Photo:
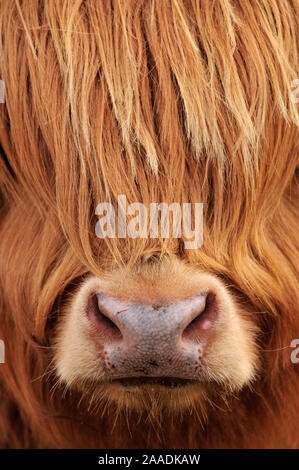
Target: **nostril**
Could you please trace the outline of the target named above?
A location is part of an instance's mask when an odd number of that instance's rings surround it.
[[[182,335],[182,338],[193,340],[197,339],[203,333],[211,328],[218,315],[218,310],[216,294],[209,292],[206,297],[204,309],[193,319],[185,329]]]
[[[91,294],[88,300],[87,309],[87,314],[93,325],[96,329],[99,335],[102,339],[106,341],[117,340],[122,339],[122,335],[120,330],[116,324],[104,313],[102,308],[100,308],[97,294]]]

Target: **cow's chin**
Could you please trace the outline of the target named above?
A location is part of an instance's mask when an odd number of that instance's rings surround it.
[[[143,412],[150,415],[160,413],[172,414],[181,413],[186,411],[190,412],[199,408],[203,409],[211,393],[210,387],[198,381],[186,380],[181,380],[174,378],[136,378],[132,379],[126,379],[116,380],[103,384],[104,395],[106,395],[113,401],[115,405],[122,409]]]
[[[189,415],[193,413],[197,415],[200,420],[204,421],[206,416],[207,406],[217,404],[220,396],[222,405],[223,405],[231,391],[224,387],[214,383],[206,383],[195,380],[182,380],[174,378],[133,378],[116,380],[96,382],[87,380],[75,382],[69,389],[73,389],[82,396],[82,403],[88,403],[88,413],[92,416],[97,417],[101,417],[104,413],[122,416],[132,413],[136,413],[140,416],[149,417],[150,421],[167,416],[183,416],[187,413]]]
[[[181,416],[194,414],[203,422],[205,421],[210,407],[219,406],[226,407],[230,396],[234,395],[251,384],[251,380],[238,385],[232,382],[226,382],[211,380],[202,380],[180,379],[175,377],[153,378],[137,377],[132,378],[109,380],[77,379],[68,384],[60,377],[59,381],[63,388],[76,391],[79,397],[79,401],[86,404],[88,413],[92,416],[99,417],[111,413],[115,416],[127,415],[131,413],[136,413],[140,416],[147,416],[153,422],[157,419],[161,419],[165,416]]]

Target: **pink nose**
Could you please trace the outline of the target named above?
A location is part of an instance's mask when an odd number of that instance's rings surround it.
[[[126,304],[102,293],[95,293],[90,296],[88,302],[87,313],[92,325],[92,335],[98,346],[104,362],[103,366],[108,379],[119,379],[139,377],[193,379],[199,378],[201,373],[200,366],[203,349],[218,315],[217,300],[216,294],[204,291],[186,300],[173,304],[158,304],[148,305]]]

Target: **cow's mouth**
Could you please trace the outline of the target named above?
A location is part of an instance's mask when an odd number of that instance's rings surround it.
[[[170,388],[172,389],[186,386],[194,383],[195,381],[188,379],[183,379],[172,377],[129,377],[131,378],[114,379],[112,382],[120,385],[127,388],[128,387],[151,386],[161,386],[166,388]]]

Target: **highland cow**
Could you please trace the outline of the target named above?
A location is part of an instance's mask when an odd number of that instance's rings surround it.
[[[299,337],[298,240],[298,194],[299,116],[291,85],[299,76],[299,0],[254,0],[250,1],[166,0],[0,0],[0,77],[5,85],[5,102],[0,105],[0,337],[5,347],[5,363],[0,365],[0,445],[5,448],[293,448],[299,447],[299,364],[291,360],[292,344]],[[138,203],[149,209],[151,204],[203,204],[203,245],[188,250],[183,229],[175,236],[150,235],[148,225],[143,236],[97,237],[95,228],[99,220],[96,208],[106,202],[116,207],[119,196],[125,196],[127,205]]]

